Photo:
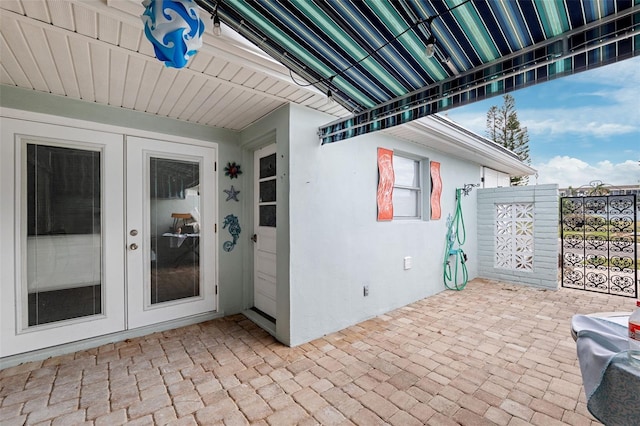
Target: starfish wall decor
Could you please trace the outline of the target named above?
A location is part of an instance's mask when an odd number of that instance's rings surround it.
[[[236,200],[234,201],[239,201],[238,197],[238,193],[239,195],[240,191],[236,190],[233,185],[228,189],[223,190],[227,195],[227,197],[225,201]]]

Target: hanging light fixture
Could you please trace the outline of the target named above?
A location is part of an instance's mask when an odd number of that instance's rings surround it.
[[[190,57],[194,55],[202,45],[202,35],[204,31],[204,24],[199,17],[197,4],[192,0],[175,0],[167,3],[160,0],[144,0],[142,5],[146,8],[141,18],[144,25],[144,33],[148,40],[152,43],[156,57],[170,67],[183,68],[187,63]]]
[[[217,8],[218,10],[218,4],[216,4],[216,5],[213,17],[213,34],[216,36],[221,36],[222,32],[221,23],[219,18]]]
[[[333,77],[330,77],[328,81],[327,91],[327,95],[326,106],[329,107],[335,106],[336,102],[337,103],[331,89],[331,84],[333,80]]]
[[[325,104],[327,107],[331,107],[335,105],[336,103],[336,102],[331,90],[329,89],[327,93],[327,99]]]
[[[434,57],[436,49],[435,46],[436,41],[434,36],[432,34],[427,41],[425,52],[425,57],[429,59]]]
[[[435,17],[436,16],[430,16],[425,19],[424,22],[425,23],[430,35],[427,40],[425,52],[425,58],[429,59],[434,57],[436,50],[436,45],[435,47],[436,40],[431,27],[431,24]]]

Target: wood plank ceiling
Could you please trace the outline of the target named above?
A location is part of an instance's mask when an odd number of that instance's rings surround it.
[[[0,8],[0,83],[91,102],[134,110],[195,123],[238,131],[283,105],[292,102],[329,113],[337,117],[348,115],[348,111],[336,104],[327,104],[326,96],[316,88],[298,86],[292,80],[287,69],[247,43],[243,43],[230,29],[221,37],[212,36],[212,22],[205,13],[201,16],[207,27],[203,47],[184,69],[178,70],[166,67],[155,58],[152,46],[144,36],[140,16],[143,11],[142,3],[125,0],[89,0],[81,2],[62,0],[1,0]]]

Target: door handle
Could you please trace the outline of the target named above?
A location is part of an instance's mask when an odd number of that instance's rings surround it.
[[[255,243],[257,243],[258,238],[257,235],[258,234],[253,234],[253,237],[252,235],[251,240]]]
[[[132,243],[132,245],[131,243],[129,247],[130,249],[131,250],[136,250],[138,249],[138,245],[134,243]]]

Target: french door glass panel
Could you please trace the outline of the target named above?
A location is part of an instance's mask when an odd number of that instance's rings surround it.
[[[103,302],[102,255],[101,162],[101,152],[97,150],[45,145],[34,141],[26,144],[27,206],[27,323],[29,327],[76,318],[101,314]]]
[[[181,161],[150,156],[150,200],[149,219],[151,226],[148,243],[151,248],[150,263],[150,304],[154,304],[192,297],[200,296],[200,266],[199,251],[200,197],[199,193],[200,163],[193,161]]]

